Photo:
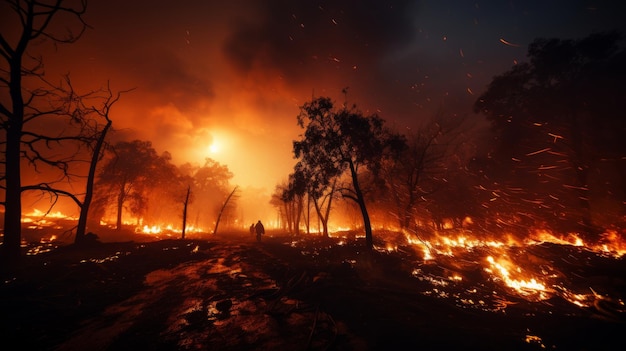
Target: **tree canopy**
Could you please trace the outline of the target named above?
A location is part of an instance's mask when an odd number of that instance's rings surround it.
[[[491,123],[496,139],[491,152],[500,169],[510,171],[500,175],[500,180],[510,189],[523,189],[516,202],[530,210],[539,210],[553,219],[563,219],[568,223],[581,223],[582,230],[590,232],[600,219],[597,214],[611,212],[617,219],[623,212],[625,168],[623,157],[626,153],[626,120],[623,116],[626,106],[623,83],[626,78],[626,52],[622,44],[622,36],[619,32],[594,33],[580,40],[536,39],[528,48],[528,62],[519,64],[493,79],[488,88],[475,102],[475,110],[484,114]]]
[[[170,164],[170,157],[168,153],[159,156],[149,141],[134,140],[130,142],[122,141],[114,145],[114,156],[107,160],[100,171],[96,185],[101,202],[107,203],[112,202],[116,203],[117,214],[116,225],[119,230],[122,226],[122,211],[125,206],[136,216],[147,210],[147,200],[149,192],[160,185],[166,187],[174,182],[177,176],[175,167]]]
[[[373,245],[371,225],[363,191],[359,178],[359,173],[366,169],[374,174],[379,173],[381,161],[392,152],[405,146],[405,141],[402,136],[386,128],[384,120],[376,114],[366,115],[356,109],[356,106],[335,108],[332,99],[325,97],[320,97],[304,104],[297,118],[298,125],[306,130],[299,140],[293,142],[294,155],[299,161],[297,168],[298,172],[308,175],[312,184],[318,189],[326,189],[332,186],[335,180],[343,174],[348,173],[351,180],[350,186],[339,189],[343,197],[353,200],[357,203],[362,215],[367,245],[370,249]],[[313,195],[320,196],[323,192],[316,190]]]

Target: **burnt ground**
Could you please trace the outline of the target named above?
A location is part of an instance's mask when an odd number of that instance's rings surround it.
[[[108,242],[81,247],[65,245],[43,254],[24,256],[21,269],[5,277],[0,287],[1,341],[7,345],[16,345],[25,350],[295,350],[454,350],[614,350],[626,347],[626,319],[622,313],[605,314],[599,309],[571,308],[565,301],[556,299],[540,304],[520,300],[497,312],[459,306],[447,300],[424,294],[424,283],[410,274],[418,257],[410,249],[390,253],[375,250],[368,252],[362,239],[354,239],[338,246],[338,239],[311,237],[305,239],[270,233],[259,244],[246,234],[227,233],[204,239]],[[622,259],[615,268],[620,275],[625,271]]]

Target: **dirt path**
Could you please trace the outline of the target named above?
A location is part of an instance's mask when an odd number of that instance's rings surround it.
[[[172,269],[163,269],[150,272],[145,279],[145,288],[137,294],[117,304],[110,306],[100,315],[85,322],[58,350],[96,350],[141,348],[146,349],[164,349],[205,350],[210,345],[219,345],[219,349],[275,349],[283,345],[299,345],[301,349],[320,347],[331,342],[337,331],[330,317],[303,302],[286,296],[285,289],[278,286],[275,281],[260,269],[262,263],[277,261],[261,245],[225,243],[211,247],[207,253],[212,259],[182,264]]]
[[[390,270],[397,262],[372,262],[373,258],[352,248],[332,248],[333,253],[319,243],[301,248],[288,246],[284,238],[273,240],[269,238],[262,244],[239,239],[224,240],[198,252],[209,259],[180,264],[172,268],[155,270],[146,275],[143,289],[121,302],[108,306],[103,313],[84,322],[57,350],[120,350],[143,349],[192,350],[218,349],[223,350],[273,350],[283,348],[294,350],[376,350],[389,347],[396,349],[420,346],[426,349],[463,345],[463,340],[480,340],[481,347],[506,343],[523,346],[524,331],[510,325],[517,323],[511,318],[499,326],[500,333],[494,336],[489,326],[498,324],[499,317],[461,310],[419,295],[412,280],[408,286],[400,277],[402,272]],[[459,339],[449,338],[449,332],[454,332]]]

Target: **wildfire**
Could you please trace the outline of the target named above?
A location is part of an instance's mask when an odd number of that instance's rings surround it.
[[[55,227],[56,230],[62,227],[58,225],[58,221],[61,220],[76,221],[77,217],[70,216],[63,213],[59,211],[53,212],[45,212],[38,209],[33,209],[31,212],[23,214],[21,220],[22,223],[30,224],[28,226],[29,229],[40,229],[46,227]]]
[[[30,245],[27,243],[23,243],[23,247],[27,247],[28,249],[26,255],[32,256],[44,253],[50,252],[57,247],[54,242],[58,239],[56,235],[52,235],[48,238],[41,238],[38,244]]]
[[[537,230],[527,239],[526,244],[533,245],[545,242],[563,245],[570,245],[584,248],[597,253],[601,253],[609,255],[613,257],[618,258],[626,254],[626,241],[620,236],[616,230],[608,230],[601,235],[601,240],[597,243],[593,244],[589,243],[585,243],[583,239],[576,233],[569,233],[564,236],[558,236],[546,230]]]
[[[527,244],[537,244],[545,242],[553,243],[563,245],[579,246],[580,247],[585,246],[584,240],[574,233],[570,233],[563,237],[559,237],[550,232],[546,230],[537,230],[526,240]]]
[[[534,294],[541,300],[545,299],[549,296],[543,293],[547,291],[545,284],[540,282],[535,278],[525,279],[514,279],[513,277],[512,270],[522,277],[524,275],[520,267],[514,265],[510,260],[500,257],[497,262],[492,256],[488,256],[486,260],[490,265],[490,267],[485,268],[485,271],[500,278],[507,286],[514,289],[519,293],[526,296]]]
[[[603,234],[599,243],[586,243],[578,233],[558,235],[546,230],[536,230],[525,239],[519,239],[511,235],[501,235],[497,238],[481,238],[467,229],[446,230],[427,237],[422,237],[412,233],[404,233],[408,243],[416,248],[417,252],[422,254],[423,264],[443,269],[443,274],[426,273],[434,269],[415,269],[413,275],[423,281],[429,282],[434,289],[425,293],[447,298],[454,298],[462,305],[477,306],[486,310],[484,303],[474,304],[476,300],[467,296],[478,294],[477,289],[467,289],[463,292],[442,294],[441,286],[453,285],[465,280],[464,275],[474,276],[479,270],[489,281],[501,286],[505,291],[529,301],[544,301],[556,295],[579,307],[593,307],[599,299],[607,299],[593,292],[588,286],[578,292],[567,283],[573,278],[555,268],[555,260],[561,260],[567,264],[569,259],[576,259],[572,255],[578,253],[591,257],[621,258],[626,252],[626,243],[617,231],[610,230]],[[502,300],[502,306],[493,305],[492,309],[497,310],[511,303],[494,292],[489,292],[482,282],[475,282],[483,294],[490,294],[493,301]],[[550,255],[556,255],[549,246],[541,246],[546,243],[558,245],[554,248],[562,247],[563,253],[569,253],[567,259]]]
[[[22,222],[30,222],[34,218],[52,218],[59,219],[76,220],[79,218],[72,216],[70,216],[59,211],[53,212],[45,212],[38,209],[34,209],[29,213],[23,214]]]
[[[170,234],[174,233],[178,234],[182,233],[182,228],[176,228],[171,225],[162,226],[158,225],[153,225],[151,226],[147,225],[143,225],[143,227],[137,227],[134,231],[138,233],[149,234],[159,234],[166,233]],[[201,228],[193,226],[188,226],[185,231],[188,233],[201,233],[206,231]]]

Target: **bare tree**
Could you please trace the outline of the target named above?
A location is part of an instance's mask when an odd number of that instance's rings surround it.
[[[190,196],[191,186],[189,185],[187,189],[185,198],[184,203],[183,211],[182,232],[181,239],[185,239],[187,220],[187,213],[188,205],[190,201]]]
[[[408,136],[407,147],[395,158],[389,158],[384,161],[381,168],[381,172],[385,181],[386,191],[394,209],[401,229],[409,229],[415,218],[418,204],[427,202],[432,195],[448,186],[450,178],[460,162],[467,159],[467,155],[463,155],[460,148],[469,129],[469,125],[461,118],[445,117],[441,111],[435,118]]]
[[[217,234],[218,227],[222,216],[225,212],[226,214],[231,199],[232,199],[236,198],[235,194],[238,188],[236,185],[235,187],[232,191],[228,196],[221,207],[216,220],[216,224],[215,225],[213,234]]]
[[[182,175],[190,178],[191,192],[194,196],[193,206],[188,209],[190,214],[194,217],[194,225],[207,228],[214,223],[225,198],[231,191],[230,181],[233,175],[226,166],[210,158],[205,158],[203,166],[187,163],[180,166],[179,170]]]
[[[113,93],[108,85],[107,89],[99,92],[91,92],[84,96],[79,96],[69,110],[72,115],[81,115],[81,118],[77,120],[83,124],[83,133],[81,133],[82,141],[89,147],[91,155],[86,183],[84,198],[80,202],[76,196],[70,196],[80,208],[80,214],[76,228],[75,243],[78,244],[82,243],[85,237],[89,211],[93,197],[95,180],[98,161],[103,157],[106,145],[105,141],[107,134],[110,130],[112,125],[112,121],[109,115],[112,107],[120,98],[123,92]],[[68,96],[74,96],[73,90],[68,76],[66,79],[71,92]],[[95,98],[98,105],[88,105],[88,102]],[[100,126],[103,121],[104,125]],[[56,195],[53,191],[52,194]]]
[[[4,237],[2,258],[9,264],[18,260],[20,255],[22,202],[21,195],[25,189],[53,189],[50,183],[41,184],[34,186],[22,186],[22,161],[26,160],[37,172],[41,166],[54,168],[65,177],[71,176],[69,166],[76,149],[61,156],[49,150],[56,146],[57,150],[67,150],[67,141],[76,141],[74,130],[61,133],[44,129],[40,126],[49,126],[60,121],[67,126],[82,119],[82,114],[73,114],[65,108],[76,96],[63,95],[65,89],[59,89],[44,78],[43,59],[30,53],[29,48],[32,43],[46,41],[54,43],[72,43],[79,39],[87,26],[82,17],[86,8],[85,1],[74,1],[69,5],[64,1],[26,1],[8,0],[0,3],[0,10],[11,31],[0,34],[0,85],[9,95],[0,97],[0,109],[1,127],[4,133],[1,150],[3,171],[1,178],[4,195]],[[54,25],[62,21],[68,26],[74,25],[73,29],[56,31]]]

